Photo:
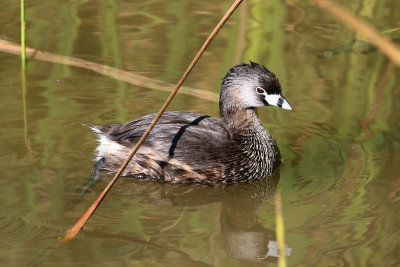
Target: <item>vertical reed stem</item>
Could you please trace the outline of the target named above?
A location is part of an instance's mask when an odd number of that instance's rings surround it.
[[[279,267],[285,267],[287,266],[286,261],[286,256],[284,236],[284,228],[282,210],[281,195],[280,190],[278,190],[275,195],[275,207],[276,227],[276,234],[278,246],[279,254],[279,259],[278,263]]]
[[[21,0],[20,14],[21,22],[21,55],[22,65],[22,69],[25,70],[26,64],[26,56],[25,37],[25,23],[24,0]]]
[[[22,66],[21,70],[22,90],[23,113],[24,115],[24,136],[25,144],[28,150],[31,151],[30,142],[28,136],[28,124],[27,117],[26,96],[26,55],[25,34],[25,21],[24,0],[21,0],[20,5],[20,16],[21,22],[20,20],[21,28],[21,60]]]
[[[21,75],[22,91],[22,98],[23,110],[24,130],[24,137],[25,145],[28,151],[31,152],[32,152],[30,141],[30,140],[28,136],[28,125],[27,106],[26,97],[27,93],[26,82],[26,74],[25,69],[22,69]]]

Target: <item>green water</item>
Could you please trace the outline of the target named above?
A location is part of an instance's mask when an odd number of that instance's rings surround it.
[[[320,53],[363,39],[330,16],[306,1],[248,0],[242,5],[219,34],[186,81],[185,86],[218,93],[222,77],[231,66],[251,60],[265,65],[279,77],[285,95],[294,110],[289,112],[275,107],[259,108],[259,117],[278,142],[283,158],[279,171],[269,180],[229,187],[175,186],[125,179],[119,180],[77,238],[54,251],[47,249],[79,218],[110,180],[107,176],[89,192],[80,195],[79,190],[91,172],[96,139],[82,123],[101,125],[126,122],[137,117],[158,111],[169,93],[145,85],[135,86],[84,69],[30,59],[27,64],[26,91],[22,86],[20,58],[0,51],[0,136],[0,203],[0,262],[6,266],[38,265],[43,266],[229,266],[277,265],[277,257],[270,256],[263,260],[271,241],[276,241],[273,195],[276,186],[281,190],[285,228],[285,242],[292,251],[287,260],[289,266],[400,266],[400,176],[398,170],[400,163],[400,70],[379,52],[365,54],[348,51],[320,59]],[[56,54],[88,60],[173,84],[178,80],[209,33],[230,5],[231,1],[36,1],[25,2],[27,37],[27,46]],[[399,27],[400,1],[351,1],[346,7],[382,31]],[[19,43],[19,1],[2,1],[0,15],[0,39]],[[178,94],[169,109],[202,113],[218,117],[218,103],[192,95]]]

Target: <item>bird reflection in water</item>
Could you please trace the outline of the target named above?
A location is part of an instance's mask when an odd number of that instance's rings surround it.
[[[275,230],[266,228],[258,221],[257,212],[274,194],[280,177],[279,167],[273,175],[257,181],[251,182],[234,184],[201,185],[196,184],[190,185],[184,185],[156,182],[149,180],[127,179],[126,178],[120,179],[119,184],[114,187],[118,194],[127,195],[133,198],[135,202],[143,203],[159,207],[173,206],[178,207],[185,207],[184,211],[189,207],[196,207],[209,204],[218,203],[222,205],[220,219],[222,239],[226,253],[229,257],[248,262],[276,262],[279,256],[277,247]],[[172,228],[178,227],[182,221],[178,221],[174,226],[159,231],[161,235],[167,232]],[[286,244],[286,255],[290,256],[292,251]],[[271,214],[271,220],[274,220],[274,214]],[[153,243],[156,240],[152,238]]]

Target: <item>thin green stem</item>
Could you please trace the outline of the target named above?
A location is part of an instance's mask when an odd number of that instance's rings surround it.
[[[26,147],[30,153],[31,151],[32,153],[31,145],[30,147],[30,142],[28,134],[28,126],[27,107],[26,96],[27,92],[26,87],[26,74],[25,69],[22,69],[21,75],[22,85],[22,97],[23,109],[24,129],[24,139]]]
[[[31,151],[30,144],[28,136],[27,110],[26,105],[26,56],[25,35],[25,21],[24,0],[21,0],[20,16],[21,18],[21,54],[22,68],[21,72],[22,86],[22,99],[23,103],[24,125],[24,138],[26,146],[29,151]]]
[[[20,12],[21,22],[21,55],[22,65],[22,69],[25,70],[26,64],[26,56],[25,37],[25,21],[24,0],[21,0],[21,8]]]

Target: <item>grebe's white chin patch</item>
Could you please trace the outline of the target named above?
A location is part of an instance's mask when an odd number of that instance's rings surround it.
[[[265,94],[265,99],[269,105],[277,106],[285,109],[292,110],[291,106],[289,104],[285,98],[280,94]]]

